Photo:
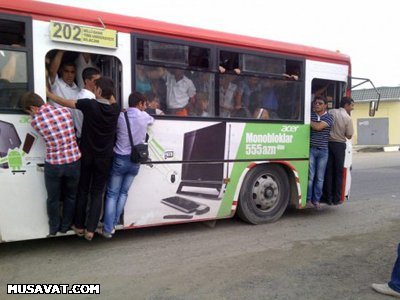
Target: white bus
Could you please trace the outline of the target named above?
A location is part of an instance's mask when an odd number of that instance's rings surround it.
[[[351,70],[349,57],[342,54],[310,47],[176,25],[150,20],[26,0],[12,1],[0,0],[0,240],[4,242],[47,237],[48,225],[43,167],[45,152],[44,142],[30,126],[29,116],[22,111],[19,102],[21,95],[27,91],[33,91],[46,99],[46,59],[51,59],[58,50],[65,50],[64,59],[74,61],[81,53],[88,53],[103,75],[111,77],[116,82],[117,98],[122,107],[127,107],[127,99],[132,90],[154,93],[158,100],[159,109],[164,111],[165,115],[154,115],[155,121],[149,132],[150,162],[143,164],[130,190],[128,200],[118,228],[131,228],[231,218],[235,215],[252,224],[271,222],[279,219],[289,205],[298,208],[306,207],[311,103],[312,92],[323,88],[331,109],[337,107],[342,96],[350,93],[348,79]],[[148,75],[162,69],[170,73],[181,72],[193,83],[195,90],[192,106],[188,111],[177,113],[168,107],[165,80]]]

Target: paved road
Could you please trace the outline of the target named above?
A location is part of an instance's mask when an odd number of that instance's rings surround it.
[[[376,153],[358,153],[354,155],[353,171],[352,173],[354,179],[351,192],[351,200],[354,201],[373,199],[373,197],[377,197],[381,200],[393,197],[400,197],[399,193],[400,185],[400,152],[380,152]]]
[[[373,292],[369,286],[372,282],[386,280],[390,274],[392,264],[395,257],[395,248],[399,239],[400,206],[398,200],[400,196],[400,152],[392,153],[363,153],[354,155],[352,200],[339,207],[326,207],[321,213],[311,209],[287,212],[281,220],[273,224],[250,226],[235,219],[219,221],[214,229],[200,224],[190,224],[121,232],[110,241],[98,238],[89,243],[74,236],[52,239],[0,244],[0,298],[5,299],[6,283],[101,283],[101,296],[81,296],[82,299],[281,299],[387,299]],[[72,299],[72,296],[58,296],[53,299]],[[11,299],[20,299],[14,295]]]

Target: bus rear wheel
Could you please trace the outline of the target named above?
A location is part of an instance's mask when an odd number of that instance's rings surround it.
[[[281,166],[275,165],[260,165],[250,171],[245,178],[239,196],[238,211],[238,215],[242,220],[251,224],[257,224],[273,222],[279,219],[285,211],[289,201],[289,183],[287,174]]]

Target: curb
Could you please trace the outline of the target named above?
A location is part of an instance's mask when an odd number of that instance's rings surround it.
[[[365,146],[367,147],[353,147],[353,152],[391,152],[395,152],[400,150],[400,147],[398,146],[369,146],[371,147]]]

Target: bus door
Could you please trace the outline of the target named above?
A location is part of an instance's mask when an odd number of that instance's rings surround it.
[[[340,107],[340,102],[343,97],[351,87],[347,86],[348,66],[329,63],[311,61],[307,61],[306,68],[307,66],[306,93],[306,99],[310,99],[306,103],[306,109],[305,113],[306,117],[305,121],[310,123],[310,115],[312,107],[312,102],[315,96],[322,96],[326,98],[328,102],[328,110],[338,108]],[[352,145],[351,140],[347,140],[346,145],[346,154],[345,154],[343,190],[344,192],[342,196],[348,198],[350,193],[351,179],[352,151]]]

